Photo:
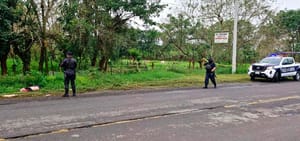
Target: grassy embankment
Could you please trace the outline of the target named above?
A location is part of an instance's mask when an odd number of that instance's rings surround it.
[[[163,63],[159,61],[154,61],[154,69],[151,68],[151,62],[142,63],[147,65],[147,70],[144,67],[140,68],[140,72],[135,72],[135,66],[128,67],[127,63],[119,63],[113,65],[112,74],[110,72],[104,73],[100,72],[95,68],[78,71],[76,83],[79,92],[110,90],[134,89],[149,88],[174,87],[184,87],[197,86],[202,87],[205,73],[204,69],[200,70],[198,65],[196,65],[195,69],[188,69],[188,62],[167,62]],[[41,91],[33,94],[58,94],[63,92],[63,76],[62,72],[55,72],[54,75],[50,75],[46,76],[36,71],[34,71],[29,75],[24,76],[20,74],[14,75],[11,72],[8,76],[0,77],[0,95],[7,94],[18,94],[19,89],[31,85],[41,85]],[[238,74],[231,75],[231,65],[225,65],[217,64],[217,79],[218,83],[244,82],[248,82],[249,78],[246,74],[249,65],[240,65],[238,68]],[[32,68],[34,69],[37,67],[37,63],[33,63]],[[18,73],[21,69],[21,65],[18,65]],[[9,61],[10,65],[11,61]]]

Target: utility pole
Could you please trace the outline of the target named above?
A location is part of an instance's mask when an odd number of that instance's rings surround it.
[[[236,64],[237,60],[236,62],[237,54],[237,32],[238,28],[237,30],[238,18],[239,4],[239,0],[235,0],[234,3],[234,22],[233,37],[233,44],[232,59],[232,72],[233,74],[236,73]]]

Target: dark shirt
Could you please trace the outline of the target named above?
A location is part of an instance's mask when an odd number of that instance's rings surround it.
[[[61,64],[60,66],[63,68],[65,74],[71,75],[75,75],[76,71],[77,63],[75,59],[73,58],[65,58]]]
[[[205,66],[209,65],[209,67],[206,67],[206,72],[208,73],[212,73],[212,69],[216,67],[215,63],[211,62],[213,63],[206,63]]]

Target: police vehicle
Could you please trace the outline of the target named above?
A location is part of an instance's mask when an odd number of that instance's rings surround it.
[[[272,80],[275,82],[279,81],[281,78],[288,77],[292,77],[295,81],[299,81],[300,79],[300,64],[296,63],[293,57],[287,57],[281,54],[278,54],[274,55],[270,55],[270,56],[263,59],[258,63],[255,63],[250,66],[248,72],[249,77],[250,75],[251,80],[255,80],[257,78],[264,78]]]

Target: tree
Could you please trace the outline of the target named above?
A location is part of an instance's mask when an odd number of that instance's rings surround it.
[[[280,51],[285,50],[286,46],[286,44],[284,40],[281,40],[287,37],[285,36],[287,35],[285,29],[282,28],[277,25],[276,22],[278,18],[275,14],[275,13],[267,20],[266,20],[265,24],[261,26],[257,32],[257,34],[255,37],[256,42],[254,44],[253,48],[258,54],[257,59],[263,58],[264,57],[268,55],[272,52]]]
[[[300,10],[290,10],[286,11],[280,11],[277,15],[278,18],[277,19],[276,23],[278,26],[279,27],[285,30],[288,36],[290,37],[289,44],[292,48],[291,47],[291,51],[300,51],[300,50],[295,50],[298,44],[299,46],[300,42]]]
[[[169,16],[169,23],[163,24],[161,26],[163,33],[164,46],[172,46],[177,49],[181,56],[180,59],[183,56],[193,62],[197,60],[207,56],[206,50],[211,47],[210,46],[210,39],[208,35],[207,29],[203,26],[201,22],[190,18],[189,16],[184,16],[184,14],[179,14],[177,17],[173,16]]]
[[[132,28],[126,32],[124,36],[130,37],[131,38],[127,38],[127,42],[129,42],[127,49],[128,48],[134,48],[138,49],[141,53],[142,56],[140,57],[151,59],[149,58],[154,58],[159,59],[155,57],[160,54],[158,53],[160,48],[159,43],[160,34],[157,30],[151,29],[147,30],[143,30]],[[126,42],[125,40],[124,42]]]
[[[8,73],[7,70],[7,60],[10,49],[10,45],[12,37],[12,26],[15,20],[14,10],[16,7],[17,0],[1,0],[0,3],[0,57],[1,69],[1,73],[2,75],[6,75]]]
[[[169,23],[163,24],[161,24],[160,28],[163,30],[165,38],[168,41],[165,41],[165,44],[171,44],[183,55],[188,57],[190,56],[189,51],[189,49],[187,45],[187,41],[188,41],[191,34],[192,25],[191,24],[188,18],[185,17],[181,14],[179,14],[178,17],[176,17],[169,15]]]
[[[37,31],[38,31],[37,27],[38,27],[36,20],[33,17],[34,13],[33,8],[30,4],[29,2],[19,1],[15,4],[19,6],[17,6],[15,14],[16,20],[13,25],[13,37],[12,44],[13,52],[22,60],[23,68],[23,74],[30,72],[31,54],[31,48],[33,45],[37,40],[38,35]]]
[[[300,22],[299,18],[300,14],[299,10],[289,10],[287,11],[280,11],[280,12],[276,14],[276,13],[270,15],[270,18],[267,19],[264,25],[262,25],[258,31],[258,35],[261,35],[256,37],[257,42],[255,44],[254,48],[258,53],[259,51],[259,56],[260,58],[264,57],[272,52],[283,51],[300,51],[300,50],[298,50],[297,46],[300,41],[299,40],[299,28]]]
[[[205,23],[209,25],[216,23],[218,23],[222,25],[224,21],[233,19],[234,15],[235,8],[234,7],[234,2],[235,0],[201,0],[203,1],[198,0],[189,0],[193,2],[197,1],[198,7],[196,8],[198,12],[197,12],[200,16],[202,20]],[[236,2],[239,4],[239,19],[244,21],[255,22],[253,21],[258,22],[258,24],[264,23],[265,19],[269,16],[269,13],[272,13],[271,9],[271,5],[273,2],[273,0],[266,0],[262,1],[258,0],[245,0]]]
[[[30,70],[31,56],[31,48],[33,45],[35,41],[34,37],[33,37],[32,33],[29,32],[31,31],[24,31],[20,33],[19,33],[14,37],[16,37],[14,43],[13,42],[13,47],[14,53],[18,55],[22,61],[23,67],[23,74],[27,74],[31,69]]]
[[[55,7],[57,6],[58,2],[58,0],[28,0],[28,1],[31,5],[33,8],[35,19],[38,23],[38,37],[40,44],[40,49],[41,47],[40,54],[39,67],[39,71],[44,71],[47,73],[49,72],[48,58],[47,55],[47,48],[48,44],[47,43],[49,28],[52,26],[50,25],[56,21],[49,21],[51,16],[55,15]],[[44,69],[44,64],[45,66],[45,71]]]
[[[153,24],[155,23],[151,20],[151,16],[160,12],[165,5],[160,5],[160,0],[151,1],[143,0],[120,1],[118,0],[99,0],[99,5],[101,5],[100,13],[104,13],[102,16],[102,21],[99,23],[97,23],[100,28],[98,28],[98,33],[105,33],[98,35],[99,39],[101,55],[102,56],[99,65],[100,70],[106,71],[107,67],[108,60],[113,54],[114,48],[117,46],[114,44],[117,40],[116,38],[123,30],[131,19],[135,18],[139,18],[141,20],[146,24]]]
[[[121,40],[125,42],[129,40],[129,37],[124,36],[126,31],[128,31],[128,25],[131,19],[135,18],[145,22],[145,24],[153,24],[151,16],[159,12],[164,6],[159,4],[159,0],[152,1],[150,2],[146,0],[133,0],[129,1],[111,0],[95,0],[89,1],[85,0],[81,1],[77,1],[67,0],[60,5],[61,15],[59,19],[63,26],[63,29],[66,34],[64,38],[69,40],[71,45],[74,50],[80,53],[86,52],[90,56],[91,64],[94,65],[97,59],[96,58],[100,57],[99,65],[99,69],[103,71],[107,70],[108,59],[113,58],[117,53],[118,47],[124,47],[119,45]]]
[[[203,1],[195,0],[189,0],[186,5],[188,4],[187,9],[192,9],[192,11],[196,11],[192,16],[196,17],[205,24],[205,26],[209,27],[209,32],[207,33],[210,37],[209,38],[213,47],[213,54],[214,56],[223,60],[225,58],[226,62],[230,62],[230,58],[231,50],[230,45],[220,44],[213,44],[213,37],[215,32],[228,31],[232,31],[233,24],[234,6],[234,0],[201,0]],[[272,15],[273,12],[271,6],[273,0],[267,0],[263,1],[255,0],[244,0],[242,1],[238,1],[239,7],[238,16],[239,14],[238,37],[238,42],[239,58],[240,56],[239,62],[243,60],[245,53],[246,48],[253,48],[249,50],[254,50],[255,44],[261,40],[263,36],[258,32],[261,27],[265,25]],[[194,2],[195,3],[200,6],[191,6]]]
[[[95,65],[96,58],[95,57],[99,52],[95,49],[96,44],[95,42],[96,38],[94,30],[96,27],[94,23],[96,21],[94,12],[92,7],[94,6],[95,1],[88,2],[86,1],[75,1],[69,0],[71,1],[65,1],[59,6],[60,8],[61,15],[58,20],[61,23],[62,27],[61,33],[62,31],[63,33],[58,43],[60,49],[64,52],[68,50],[73,52],[75,56],[77,56],[79,64],[79,68],[81,68],[82,61],[87,60],[86,58],[90,58],[93,66]]]

